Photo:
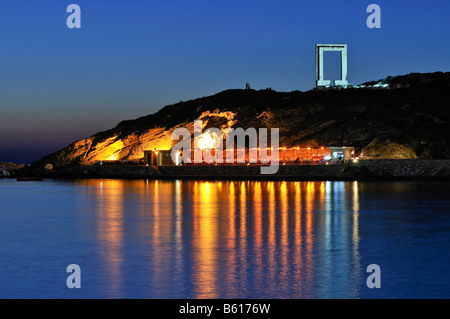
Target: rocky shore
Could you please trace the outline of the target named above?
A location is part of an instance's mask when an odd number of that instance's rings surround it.
[[[273,175],[260,175],[260,166],[254,165],[208,165],[162,166],[161,167],[138,165],[79,165],[55,168],[51,170],[47,169],[34,169],[27,167],[17,171],[15,175],[24,177],[61,178],[129,178],[138,179],[142,178],[151,179],[230,179],[291,180],[371,180],[416,179],[450,180],[450,160],[403,159],[405,160],[361,160],[357,162],[351,162],[344,164],[318,165],[281,165],[277,173]]]
[[[25,164],[17,164],[10,162],[0,162],[0,178],[5,177],[14,177],[18,171],[24,168],[25,166]]]

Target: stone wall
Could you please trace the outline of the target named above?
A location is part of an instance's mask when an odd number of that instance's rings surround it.
[[[450,178],[450,160],[394,160],[361,160],[355,163],[324,165],[280,165],[278,172],[275,176],[267,175],[260,175],[260,166],[189,166],[167,167],[159,167],[163,176],[206,176],[227,177],[249,177],[247,176],[270,179],[272,178],[293,179],[348,179],[371,178]]]
[[[360,167],[365,168],[374,176],[387,177],[437,177],[450,178],[450,160],[435,160],[413,159],[381,159],[379,160],[361,160],[357,163],[351,163],[347,171]]]
[[[344,164],[318,165],[280,165],[279,170],[276,175],[260,175],[260,166],[254,165],[215,165],[205,166],[201,165],[169,166],[157,167],[153,166],[113,165],[100,165],[78,166],[50,171],[24,171],[19,175],[26,176],[37,175],[48,178],[156,178],[161,179],[166,178],[171,179],[178,178],[201,179],[254,179],[283,180],[336,180],[359,179],[406,179],[410,178],[417,179],[450,179],[450,160],[425,160],[417,159],[415,160],[361,160],[357,163],[351,162]]]

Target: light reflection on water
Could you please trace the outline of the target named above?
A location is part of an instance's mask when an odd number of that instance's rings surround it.
[[[186,286],[192,285],[188,296],[193,298],[252,297],[293,297],[298,298],[315,296],[315,289],[319,289],[318,294],[325,296],[332,285],[347,287],[346,297],[358,297],[358,288],[363,281],[359,257],[358,212],[359,208],[357,183],[313,182],[262,182],[232,181],[225,182],[147,181],[93,180],[81,182],[97,192],[97,203],[96,207],[98,242],[109,285],[106,290],[107,297],[121,296],[123,282],[124,246],[124,242],[131,234],[124,232],[127,215],[146,217],[141,227],[142,231],[133,239],[148,242],[148,249],[152,252],[149,264],[153,273],[152,283],[177,285],[172,279],[187,280]],[[141,194],[139,200],[141,205],[135,206],[133,211],[124,211],[124,200],[131,200],[127,195]],[[344,205],[336,217],[335,205]],[[338,255],[332,250],[337,246],[341,251]],[[351,204],[343,197],[348,195],[352,198]],[[185,274],[187,262],[189,278]]]
[[[33,261],[48,280],[48,285],[40,286],[39,296],[31,295],[38,279],[17,280],[12,273],[0,275],[0,297],[184,298],[350,298],[419,296],[424,293],[440,296],[446,292],[439,290],[442,280],[429,290],[410,290],[418,284],[410,277],[421,272],[421,267],[430,267],[430,260],[441,261],[435,272],[443,268],[448,257],[449,201],[435,192],[424,197],[421,184],[408,183],[312,182],[209,181],[81,180],[77,181],[49,181],[25,185],[10,181],[0,184],[4,191],[39,199],[38,205],[19,207],[13,198],[2,198],[4,205],[17,208],[15,214],[2,214],[2,233],[7,236],[0,249],[0,266],[16,262],[8,245],[8,239],[27,247],[27,241],[22,232],[38,232],[44,221],[36,219],[40,214],[45,215],[49,232],[41,237],[40,253],[53,258],[32,259],[30,250],[21,247],[20,262]],[[67,274],[54,274],[49,271],[75,262],[82,268],[83,284],[79,292],[70,291],[62,285]],[[366,267],[371,263],[379,263],[383,268],[384,289],[375,292],[366,288]],[[433,274],[425,274],[420,280],[429,283],[434,279]],[[410,248],[431,256],[412,255]],[[448,184],[433,184],[435,189],[448,188]],[[51,204],[56,198],[61,202],[57,209]],[[19,281],[20,285],[7,290],[3,285],[10,286]],[[20,220],[33,219],[29,224],[25,222],[19,227]],[[439,258],[435,252],[445,252]],[[425,230],[429,237],[422,237]]]

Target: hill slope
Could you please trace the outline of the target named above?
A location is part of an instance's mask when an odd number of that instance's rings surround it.
[[[123,121],[114,128],[73,143],[66,148],[43,158],[34,164],[41,165],[48,163],[58,166],[82,163],[87,164],[105,160],[135,160],[143,157],[143,150],[152,149],[170,149],[173,144],[170,135],[174,128],[182,126],[192,129],[194,120],[200,118],[207,123],[207,127],[255,127],[280,128],[280,146],[354,146],[367,158],[450,158],[450,149],[447,143],[450,138],[449,122],[450,118],[450,73],[412,74],[390,78],[391,89],[353,89],[339,90],[279,92],[267,90],[229,90],[210,96],[166,106],[156,113],[133,120]]]

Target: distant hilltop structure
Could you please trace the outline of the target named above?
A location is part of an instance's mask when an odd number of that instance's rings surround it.
[[[347,44],[316,44],[316,89],[330,89],[353,88],[389,88],[389,84],[388,81],[393,78],[389,77],[374,85],[353,85],[349,83],[347,79],[348,69],[348,48]],[[324,79],[324,51],[335,51],[340,52],[341,62],[341,79],[333,81]]]
[[[348,73],[348,44],[315,44],[316,62],[316,85],[315,90],[336,90],[351,88],[372,88],[379,89],[377,88],[386,89],[391,88],[390,81],[394,78],[390,76],[375,83],[356,85],[349,83],[347,79]],[[328,51],[340,52],[340,79],[332,81],[324,79],[324,52]],[[245,83],[245,90],[251,90],[250,83]],[[396,84],[394,88],[404,87],[401,84]],[[272,90],[269,86],[266,90]]]
[[[324,51],[336,51],[340,52],[341,60],[341,79],[334,81],[334,86],[341,86],[346,87],[348,86],[347,75],[347,44],[316,44],[316,87],[329,87],[331,84],[331,80],[324,80]]]

